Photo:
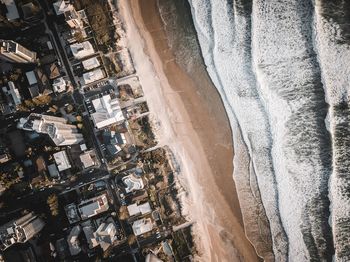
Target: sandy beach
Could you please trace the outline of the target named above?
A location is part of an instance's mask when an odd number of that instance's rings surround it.
[[[215,89],[211,87],[208,80],[204,78],[202,90],[196,81],[184,72],[175,61],[173,53],[168,47],[166,35],[158,11],[155,0],[119,0],[120,11],[125,24],[129,48],[154,121],[157,125],[156,130],[160,145],[168,145],[181,165],[181,181],[189,195],[184,198],[184,212],[191,220],[195,221],[194,228],[195,239],[201,256],[196,260],[205,261],[255,261],[259,260],[253,247],[245,235],[239,204],[232,175],[233,171],[232,161],[233,153],[231,132],[227,118],[218,94]]]

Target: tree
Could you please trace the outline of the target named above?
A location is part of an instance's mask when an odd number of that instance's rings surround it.
[[[84,37],[81,31],[77,31],[79,32],[75,32],[73,36],[74,36],[75,40],[79,43],[80,43],[84,41]]]
[[[53,216],[57,216],[59,214],[58,203],[58,198],[56,194],[52,194],[48,197],[47,202],[47,203],[50,209],[52,217]]]

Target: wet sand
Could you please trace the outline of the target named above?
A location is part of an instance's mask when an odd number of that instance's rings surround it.
[[[136,66],[137,73],[144,88],[151,112],[157,114],[156,118],[159,122],[161,135],[160,144],[169,146],[179,158],[191,200],[184,207],[184,212],[195,221],[194,232],[203,261],[259,261],[255,251],[245,235],[239,204],[232,175],[233,171],[232,161],[233,157],[232,137],[227,117],[218,93],[204,73],[198,78],[191,78],[175,61],[174,56],[168,45],[166,35],[158,11],[156,0],[122,0],[120,4],[129,36],[130,50]],[[141,37],[142,43],[135,42],[138,33]],[[154,77],[147,63],[151,63]],[[146,55],[150,60],[145,59]]]

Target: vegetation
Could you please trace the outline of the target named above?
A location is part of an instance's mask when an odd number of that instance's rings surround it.
[[[58,198],[56,194],[52,194],[48,197],[47,202],[47,203],[51,212],[52,217],[53,216],[57,216],[59,213],[59,207]]]

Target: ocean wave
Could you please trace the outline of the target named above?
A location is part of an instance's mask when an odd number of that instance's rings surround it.
[[[350,163],[348,153],[350,132],[349,125],[350,116],[348,90],[350,74],[350,50],[347,44],[349,32],[344,25],[349,22],[346,18],[335,20],[331,16],[339,13],[339,7],[329,6],[320,1],[315,4],[311,1],[225,1],[189,0],[202,52],[209,74],[222,97],[233,127],[235,144],[241,157],[235,156],[235,176],[243,214],[252,214],[251,209],[256,201],[254,192],[258,190],[270,228],[273,246],[273,253],[276,261],[331,260],[335,245],[336,258],[345,261],[350,259],[349,250],[345,240],[349,238],[350,185],[348,177]],[[268,259],[268,252],[260,246],[259,238],[248,234],[259,254]],[[251,184],[247,183],[249,177],[256,177],[257,189],[252,189]],[[252,218],[244,215],[247,228],[253,225]],[[266,239],[269,234],[264,232],[260,239]],[[252,194],[245,194],[249,189]]]

